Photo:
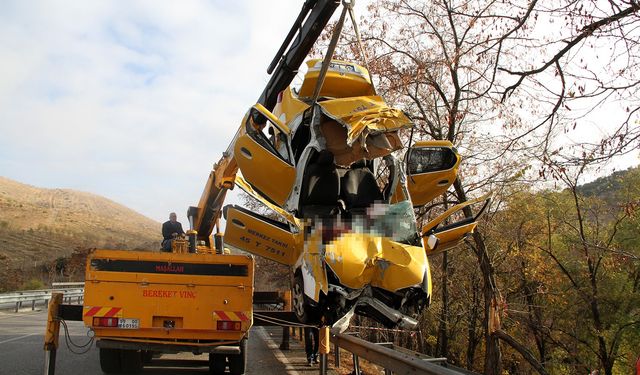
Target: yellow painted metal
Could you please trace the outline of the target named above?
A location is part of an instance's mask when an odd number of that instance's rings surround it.
[[[87,315],[87,319],[89,317],[88,313],[93,310],[91,314],[91,317],[106,317],[104,316],[123,318],[123,312],[122,308],[114,306],[93,306],[83,305],[83,316]],[[110,313],[114,310],[118,310],[114,313]],[[98,310],[96,311],[94,309]]]
[[[188,253],[188,247],[189,245],[187,240],[183,237],[179,237],[174,239],[171,243],[171,249],[173,253]]]
[[[427,243],[428,237],[423,237],[423,242],[428,255],[433,255],[448,250],[461,244],[468,235],[472,234],[477,225],[476,221],[467,224],[434,234],[438,239],[437,245],[434,249],[430,249]]]
[[[274,108],[273,114],[280,119],[283,123],[288,123],[301,114],[305,110],[310,106],[297,98],[298,97],[293,94],[290,87],[287,87],[282,93],[281,101],[278,102]]]
[[[319,343],[318,350],[319,354],[328,354],[330,351],[330,331],[329,326],[323,326],[319,328]],[[336,348],[337,351],[340,348]]]
[[[446,140],[424,140],[422,141],[418,141],[413,144],[412,148],[427,147],[453,147],[453,145],[450,141]]]
[[[436,254],[452,248],[458,245],[468,236],[473,233],[477,225],[477,221],[461,221],[457,226],[455,222],[449,225],[449,229],[439,231],[434,229],[446,220],[462,210],[466,207],[482,202],[486,202],[491,196],[491,192],[478,198],[461,203],[450,208],[428,223],[422,229],[423,245],[426,250],[428,255]],[[432,249],[428,244],[428,239],[431,234],[438,239],[436,247]]]
[[[303,256],[304,268],[304,272],[311,272],[315,283],[313,296],[310,297],[316,302],[319,302],[321,290],[326,296],[328,293],[328,280],[325,262],[325,258],[322,252],[322,231],[317,229],[312,231],[305,241],[304,246],[305,251]]]
[[[242,176],[236,176],[236,182],[237,186],[241,188],[245,192],[254,198],[259,201],[285,219],[299,229],[301,226],[301,221],[292,214],[276,205],[270,202],[263,196],[257,192],[246,182]]]
[[[245,131],[235,140],[233,150],[234,158],[244,177],[252,186],[271,201],[282,206],[288,197],[295,179],[295,168],[291,163],[274,154],[274,151],[267,148]],[[255,104],[254,108],[267,117],[272,124],[285,134],[289,134],[289,129],[272,114],[259,104]],[[259,133],[260,130],[252,122],[251,117],[247,115],[243,121],[249,121],[246,126],[254,126]],[[268,142],[265,138],[262,142]]]
[[[245,179],[254,187],[269,198],[278,205],[282,206],[288,197],[295,179],[295,168],[269,151],[247,135],[243,135],[236,143],[234,151],[235,158]]]
[[[451,142],[447,141],[420,141],[413,145],[411,149],[428,148],[447,148],[452,150],[456,157],[456,163],[449,169],[440,171],[407,175],[407,187],[414,207],[422,206],[432,201],[433,199],[442,194],[451,186],[457,177],[458,168],[461,161],[461,157],[455,150]]]
[[[384,237],[360,233],[346,233],[326,246],[325,251],[326,263],[334,272],[342,284],[350,288],[358,289],[370,284],[390,291],[394,291],[422,283],[428,263],[424,248],[398,243]]]
[[[360,96],[323,101],[319,103],[324,113],[347,128],[347,137],[346,141],[348,145],[352,145],[356,139],[361,136],[366,137],[370,134],[391,132],[404,128],[413,126],[410,120],[401,110],[387,106],[383,99],[378,96]]]
[[[421,174],[409,176],[407,178],[407,186],[409,190],[411,200],[414,207],[422,206],[430,202],[435,198],[443,194],[456,179],[457,172],[457,168],[453,168],[448,170]]]
[[[47,322],[44,341],[44,350],[49,351],[58,349],[58,344],[60,323],[58,319],[57,319],[59,307],[62,302],[63,298],[63,293],[54,292],[51,296],[48,306]]]
[[[253,107],[266,117],[274,125],[282,132],[283,132],[287,135],[290,135],[290,129],[273,114],[267,110],[264,106],[259,103],[257,103]]]
[[[225,244],[229,246],[267,258],[286,265],[292,266],[300,255],[300,251],[301,233],[294,235],[282,225],[259,215],[232,207],[228,207],[226,214],[227,226],[225,232]]]
[[[467,201],[456,205],[448,209],[437,217],[429,222],[423,226],[422,231],[423,235],[427,233],[427,232],[443,222],[446,219],[450,217],[454,214],[460,211],[466,207],[485,201],[490,198],[492,194],[488,193],[478,198]]]
[[[328,70],[320,92],[320,97],[326,97],[339,98],[369,95],[373,95],[375,91],[370,81],[368,71],[363,67],[351,62],[336,60],[332,60]],[[307,98],[312,96],[318,79],[322,63],[322,59],[312,59],[307,62],[308,70],[305,75],[304,80],[299,92],[299,96],[303,98]]]
[[[140,323],[139,329],[126,329],[93,327],[93,316],[86,316],[89,309],[85,308],[83,312],[83,322],[94,329],[98,338],[113,338],[145,340],[212,340],[235,341],[240,340],[250,328],[252,321],[242,322],[242,331],[218,331],[214,317],[214,311],[235,311],[246,312],[247,317],[252,315],[253,282],[253,258],[242,255],[186,254],[137,251],[97,250],[90,255],[87,262],[84,303],[85,307],[109,307],[122,309],[118,313],[122,318],[139,319]],[[249,273],[245,276],[229,276],[198,274],[179,274],[176,264],[215,265],[226,267],[233,265],[246,266]],[[99,270],[92,262],[107,261],[153,262],[157,271],[153,273]],[[175,328],[167,328],[163,326],[165,320],[175,321]]]

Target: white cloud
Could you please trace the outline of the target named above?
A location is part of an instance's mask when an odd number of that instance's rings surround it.
[[[166,1],[106,2],[90,1],[15,1],[0,2],[0,104],[0,175],[42,187],[65,187],[97,193],[118,201],[156,220],[164,220],[169,211],[184,213],[189,205],[197,202],[211,167],[217,161],[236,130],[244,113],[259,95],[268,79],[266,68],[303,4],[299,1],[257,2],[199,1],[174,2]]]

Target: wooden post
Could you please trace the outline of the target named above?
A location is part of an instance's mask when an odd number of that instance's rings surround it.
[[[48,308],[47,326],[46,327],[44,344],[45,358],[44,375],[54,375],[55,371],[55,367],[56,353],[58,345],[60,323],[58,319],[58,314],[59,306],[62,302],[64,294],[55,292],[52,293]]]

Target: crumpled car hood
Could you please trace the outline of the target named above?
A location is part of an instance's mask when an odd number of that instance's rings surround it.
[[[349,288],[356,289],[369,285],[391,291],[413,286],[420,284],[423,280],[428,263],[424,248],[404,244],[393,241],[388,238],[370,234],[356,233],[346,233],[325,246],[325,262],[338,277],[341,284]]]
[[[324,114],[340,123],[347,128],[347,143],[350,147],[360,135],[365,138],[369,134],[375,134],[396,131],[403,128],[412,126],[411,120],[400,110],[387,106],[383,99],[378,96],[359,96],[361,97],[343,98],[323,101],[319,103]]]

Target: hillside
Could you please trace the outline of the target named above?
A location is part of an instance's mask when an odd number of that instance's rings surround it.
[[[0,176],[0,269],[26,270],[43,266],[62,257],[69,257],[77,248],[88,248],[157,249],[161,239],[160,224],[124,206],[103,197],[88,193],[65,189],[44,189],[20,183]]]
[[[624,180],[629,176],[635,173],[637,174],[640,167],[634,167],[624,170],[616,171],[611,174],[597,179],[588,183],[578,186],[578,191],[585,196],[596,196],[604,199],[611,204],[611,200],[615,199],[615,194],[621,190]]]

